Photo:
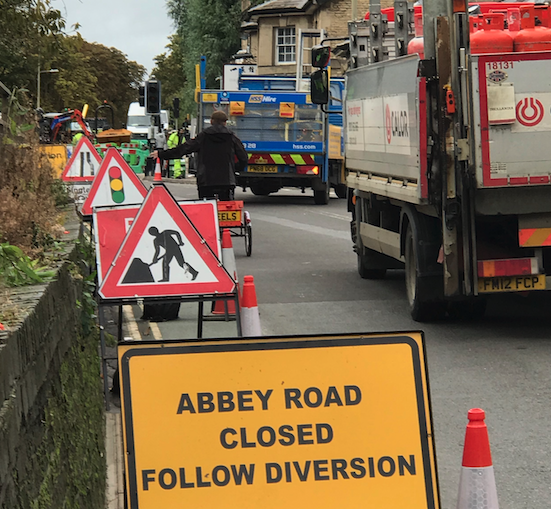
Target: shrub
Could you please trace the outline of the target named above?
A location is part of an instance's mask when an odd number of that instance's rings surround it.
[[[8,99],[2,102],[2,119],[0,127],[0,243],[8,243],[19,247],[32,258],[37,257],[63,230],[56,205],[63,201],[49,159],[39,148],[36,116],[30,107],[24,90],[12,92]]]

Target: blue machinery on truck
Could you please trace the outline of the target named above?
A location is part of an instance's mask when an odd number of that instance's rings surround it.
[[[212,111],[223,110],[229,117],[228,126],[242,141],[249,156],[247,168],[238,175],[237,184],[244,189],[250,188],[255,195],[267,195],[284,187],[313,188],[315,204],[324,204],[328,203],[330,187],[334,188],[337,196],[344,198],[346,194],[346,186],[344,177],[341,104],[344,85],[342,79],[331,83],[333,101],[326,113],[317,105],[312,104],[309,92],[280,90],[295,88],[295,78],[283,78],[255,76],[240,82],[240,91],[201,90],[198,95],[200,106],[200,126],[207,128]]]

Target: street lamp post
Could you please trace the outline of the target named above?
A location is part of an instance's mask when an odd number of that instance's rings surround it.
[[[37,79],[37,109],[41,108],[40,107],[40,90],[41,78],[40,78],[42,73],[58,73],[60,69],[55,69],[41,70],[40,67],[40,63],[38,64]]]

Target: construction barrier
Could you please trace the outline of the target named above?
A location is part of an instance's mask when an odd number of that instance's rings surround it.
[[[487,427],[484,421],[485,413],[482,409],[477,408],[469,410],[468,415],[469,422],[466,429],[463,458],[458,497],[457,509],[499,509],[495,479],[492,461]]]
[[[147,158],[149,155],[149,150],[142,150],[138,148],[121,147],[119,150],[125,160],[135,173],[144,173]]]
[[[124,159],[136,174],[144,173],[147,158],[149,155],[149,151],[146,144],[135,142],[117,144],[113,142],[106,143],[96,144],[94,146],[102,158],[104,157],[109,148],[115,148],[120,152]]]

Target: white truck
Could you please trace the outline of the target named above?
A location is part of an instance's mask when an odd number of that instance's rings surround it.
[[[423,3],[424,57],[406,54],[413,12],[404,1],[395,1],[392,23],[382,16],[378,0],[372,0],[369,19],[350,26],[351,69],[347,72],[344,109],[345,153],[352,236],[361,278],[383,278],[388,269],[405,268],[405,286],[411,314],[416,321],[436,320],[448,314],[481,315],[485,308],[485,297],[493,293],[551,290],[551,170],[548,144],[551,132],[551,51],[471,54],[467,5],[453,0],[431,0]],[[394,32],[395,40],[389,43],[384,33]]]
[[[127,117],[127,124],[126,128],[132,133],[132,139],[139,140],[144,140],[153,139],[156,133],[158,128],[153,124],[151,115],[145,112],[145,107],[140,106],[139,102],[134,102],[129,105]],[[169,126],[168,110],[161,110],[160,115],[160,120],[163,130],[168,130]]]

